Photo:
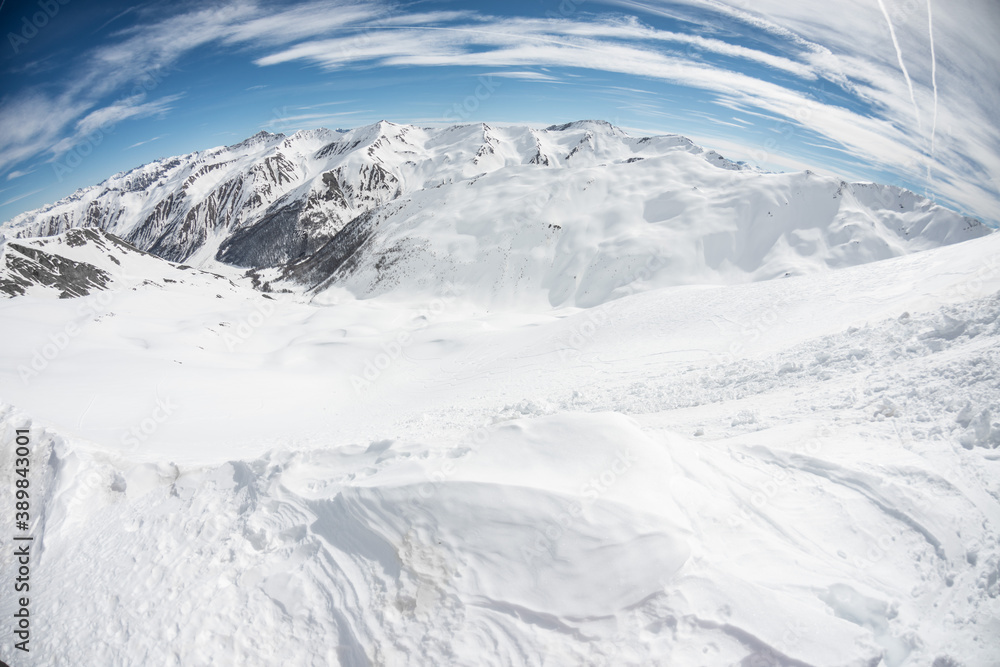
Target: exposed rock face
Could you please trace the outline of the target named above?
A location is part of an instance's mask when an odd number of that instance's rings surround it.
[[[0,292],[10,296],[17,296],[25,294],[27,289],[33,285],[58,289],[61,298],[85,296],[95,289],[103,289],[111,282],[111,275],[89,263],[74,261],[53,253],[47,253],[24,245],[9,243],[3,255],[3,264],[0,270]]]
[[[194,290],[235,289],[235,285],[221,276],[172,263],[150,254],[111,234],[97,228],[76,228],[55,236],[11,241],[0,247],[0,295],[11,297],[27,295],[55,295],[61,298],[83,297],[113,287],[134,287],[138,285],[173,286],[182,285]]]

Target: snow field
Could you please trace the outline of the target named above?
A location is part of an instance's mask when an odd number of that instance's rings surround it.
[[[32,465],[41,549],[32,609],[39,645],[30,665],[57,665],[78,654],[106,665],[433,665],[994,665],[998,661],[1000,477],[998,473],[1000,246],[991,238],[816,275],[729,286],[684,286],[639,292],[586,309],[504,310],[461,292],[357,299],[345,291],[325,293],[322,307],[288,294],[269,299],[241,288],[222,294],[152,285],[116,290],[107,309],[80,310],[81,302],[30,296],[1,302],[4,437],[30,423],[38,450]],[[17,373],[44,339],[70,322],[79,329],[39,373],[23,381]],[[9,494],[13,462],[3,453],[0,494]],[[0,572],[12,572],[6,552]]]

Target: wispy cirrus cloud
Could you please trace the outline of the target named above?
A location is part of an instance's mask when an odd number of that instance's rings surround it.
[[[88,128],[115,116],[120,120],[143,118],[168,110],[176,95],[150,100],[158,84],[177,61],[194,50],[212,44],[244,45],[259,49],[327,33],[334,30],[363,26],[367,22],[388,20],[393,15],[388,6],[380,2],[350,3],[311,2],[277,10],[254,3],[237,0],[178,14],[165,19],[138,23],[115,33],[112,42],[93,49],[78,60],[83,64],[68,72],[58,93],[52,94],[52,85],[29,87],[0,99],[0,171],[7,170],[26,159],[43,155],[54,160],[75,145]],[[440,13],[441,18],[453,17],[461,13]],[[435,14],[424,14],[424,20],[435,20]],[[124,101],[113,97],[125,95]]]
[[[312,127],[316,127],[343,123],[351,118],[371,113],[370,109],[353,109],[349,111],[336,112],[302,113],[290,113],[296,110],[284,110],[285,115],[277,115],[268,122],[259,126],[270,131],[291,131],[306,125]]]
[[[105,133],[113,131],[116,126],[123,121],[143,118],[165,114],[172,108],[172,104],[183,97],[182,95],[165,96],[150,102],[142,102],[144,95],[138,95],[92,110],[76,122],[72,131],[53,145],[50,150],[54,156],[58,156],[70,150],[96,133]]]
[[[559,82],[559,78],[546,73],[531,71],[494,71],[482,74],[483,77],[495,77],[517,79],[528,81]]]
[[[76,99],[67,94],[52,96],[40,91],[29,91],[17,96],[9,95],[0,103],[0,170],[4,170],[25,160],[49,152],[54,145],[63,138],[65,129],[85,114],[91,105],[85,101]]]

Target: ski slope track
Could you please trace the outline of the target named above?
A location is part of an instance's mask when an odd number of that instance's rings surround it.
[[[31,442],[31,653],[10,656],[11,623],[0,626],[1,658],[17,666],[631,665],[773,667],[997,667],[1000,659],[1000,234],[898,187],[845,182],[811,173],[769,174],[734,163],[679,136],[636,138],[604,122],[584,121],[544,129],[479,125],[432,129],[381,123],[353,130],[256,135],[245,142],[143,166],[0,226],[0,508],[15,503],[14,430],[29,429]],[[0,589],[13,591],[16,558],[0,550]],[[4,593],[0,617],[12,619],[17,602]]]

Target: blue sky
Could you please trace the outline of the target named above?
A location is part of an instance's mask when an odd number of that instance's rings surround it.
[[[81,0],[4,0],[0,10],[0,221],[153,159],[233,143],[262,129],[283,133],[318,126],[349,128],[383,119],[423,125],[486,121],[546,125],[584,118],[606,119],[634,133],[680,133],[729,157],[776,170],[811,170],[905,186],[995,224],[1000,215],[1000,50],[993,45],[1000,30],[1000,4],[992,0],[839,0],[792,2],[785,0],[680,0],[543,0],[512,2],[272,2],[88,3]]]

